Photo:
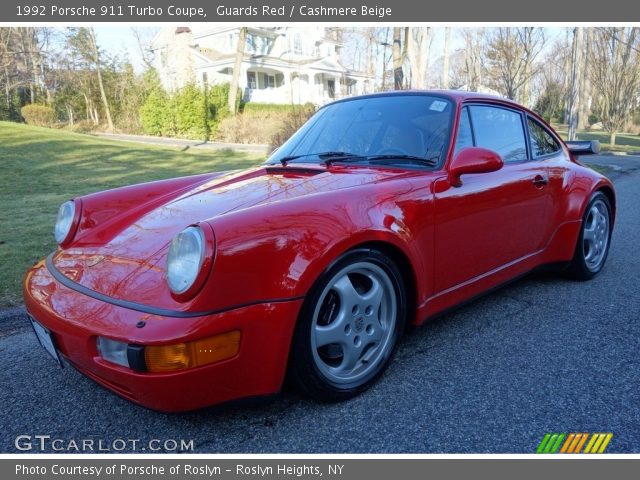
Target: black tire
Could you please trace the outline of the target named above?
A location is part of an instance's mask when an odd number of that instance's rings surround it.
[[[296,325],[291,350],[288,375],[304,394],[321,401],[340,401],[353,397],[373,385],[387,367],[397,348],[399,339],[405,327],[407,302],[402,274],[396,265],[380,251],[371,249],[358,249],[346,253],[333,263],[317,280],[305,300]],[[325,335],[339,335],[339,342],[326,344]],[[378,286],[383,289],[380,305],[375,308]],[[345,294],[350,284],[356,295]],[[359,358],[351,370],[347,368],[357,356]],[[380,335],[379,341],[374,340]]]
[[[592,196],[583,215],[582,223],[573,258],[565,271],[566,276],[573,279],[584,281],[592,279],[601,271],[605,264],[609,251],[613,226],[611,204],[607,196],[602,191],[597,191]],[[595,224],[598,246],[594,247],[594,240],[586,239]],[[600,211],[596,214],[605,216],[606,225],[602,225],[593,215],[596,210]],[[597,252],[597,261],[593,260],[593,254]]]

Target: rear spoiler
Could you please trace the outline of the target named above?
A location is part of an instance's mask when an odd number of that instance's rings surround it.
[[[565,142],[570,152],[575,155],[587,155],[596,154],[600,153],[600,142],[597,140],[588,140],[584,141],[569,141]]]

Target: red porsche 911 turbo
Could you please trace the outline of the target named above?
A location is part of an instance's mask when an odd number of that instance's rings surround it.
[[[324,106],[261,166],[247,170],[205,174],[126,187],[74,198],[60,206],[54,232],[59,248],[28,271],[23,285],[26,308],[39,341],[59,363],[68,363],[103,386],[136,403],[161,411],[184,411],[244,397],[277,394],[287,376],[307,395],[328,401],[349,398],[372,385],[388,365],[406,325],[418,325],[441,312],[541,266],[550,264],[570,277],[588,280],[600,272],[607,258],[616,209],[614,188],[607,178],[577,162],[576,155],[598,152],[596,142],[565,142],[536,114],[508,100],[476,94],[449,91],[415,92],[405,91],[354,97]]]

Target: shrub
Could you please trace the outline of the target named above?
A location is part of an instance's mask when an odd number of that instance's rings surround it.
[[[96,125],[92,121],[83,119],[83,120],[76,121],[73,125],[67,124],[63,129],[76,133],[90,133],[96,129]]]
[[[294,110],[291,114],[286,116],[280,129],[275,134],[271,136],[269,143],[271,152],[273,151],[287,141],[315,112],[315,106],[308,104]]]
[[[56,115],[53,109],[45,105],[29,104],[22,107],[20,111],[23,118],[27,124],[29,124],[44,127],[51,127],[55,125],[57,120]]]
[[[168,94],[159,86],[151,91],[140,110],[140,119],[144,132],[150,135],[165,136],[171,136],[176,134],[174,106]]]
[[[215,134],[221,121],[230,116],[228,105],[229,84],[214,85],[208,88],[205,96],[205,90],[192,82],[173,93],[169,94],[159,85],[153,88],[140,109],[140,119],[144,132],[151,135],[168,136],[180,136],[193,139],[208,140],[211,134]],[[241,94],[239,89],[238,100],[239,105]]]
[[[243,113],[222,120],[218,128],[216,139],[224,142],[239,143],[267,144],[275,148],[288,139],[309,117],[316,109],[312,106],[298,106],[284,105],[274,109],[268,108],[246,109],[250,104],[246,104]]]
[[[256,103],[246,103],[241,106],[241,112],[246,113],[262,112],[271,113],[284,113],[289,114],[292,112],[297,112],[307,110],[314,107],[310,103],[302,105],[282,104]]]
[[[209,128],[212,135],[215,135],[222,120],[230,116],[230,112],[228,106],[228,98],[230,87],[229,83],[210,86],[207,96],[208,104],[210,112],[209,121]],[[239,106],[242,95],[240,89],[238,89],[237,101]]]
[[[176,118],[175,116],[176,129],[179,136],[195,139],[206,140],[209,135],[209,120],[210,112],[208,111],[203,90],[196,85],[192,83],[187,85],[178,91],[175,96],[175,104]]]

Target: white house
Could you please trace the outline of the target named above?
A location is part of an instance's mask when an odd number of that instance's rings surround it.
[[[340,44],[329,38],[325,27],[313,26],[290,27],[248,27],[239,81],[245,102],[292,104],[314,103],[319,105],[341,97],[373,92],[373,77],[363,73],[349,70],[340,64],[339,55]],[[155,52],[156,67],[165,88],[173,90],[193,81],[203,84],[213,84],[230,82],[235,61],[239,27],[214,27],[194,23],[191,27],[163,27],[153,40],[152,47]]]

